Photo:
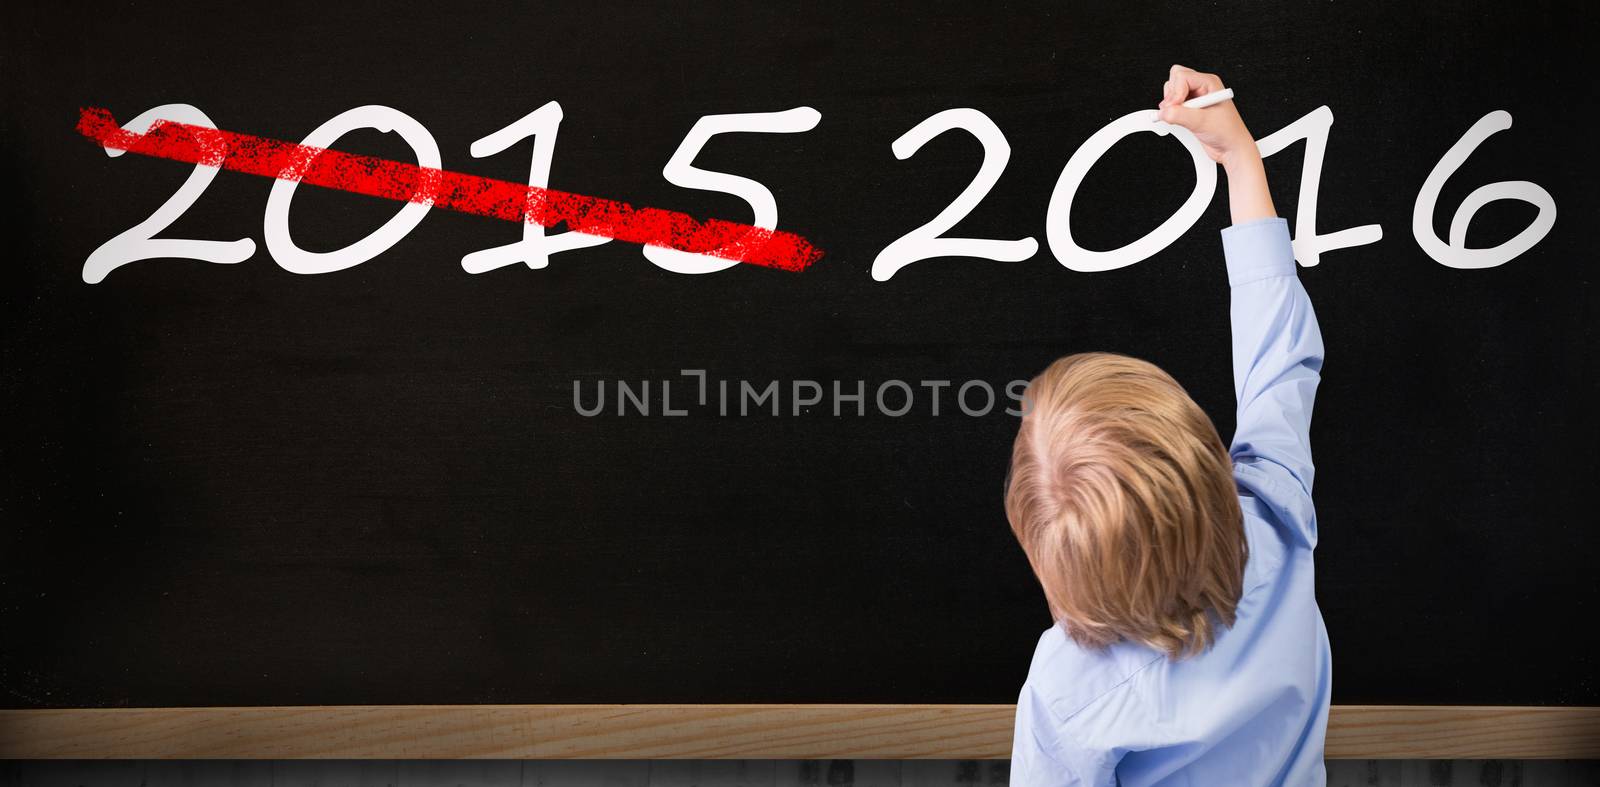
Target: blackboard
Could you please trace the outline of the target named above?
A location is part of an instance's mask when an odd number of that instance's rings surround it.
[[[1228,222],[1223,188],[1180,239],[1138,264],[1090,274],[1059,265],[1046,236],[1046,212],[1061,169],[1086,138],[1121,116],[1153,106],[1170,62],[1222,73],[1258,138],[1326,106],[1331,113],[1316,219],[1322,233],[1378,223],[1381,241],[1328,252],[1303,271],[1329,350],[1315,420],[1318,594],[1334,648],[1335,703],[1600,705],[1594,652],[1578,645],[1597,608],[1589,491],[1597,477],[1593,145],[1593,8],[1535,3],[1358,3],[948,5],[710,4],[649,10],[625,4],[281,4],[7,8],[0,155],[6,184],[0,526],[0,703],[7,707],[624,702],[1001,703],[1013,700],[1048,612],[1004,521],[1000,490],[1016,419],[1004,412],[1006,385],[1073,351],[1112,349],[1153,360],[1180,378],[1227,436],[1232,428],[1226,285],[1216,232]],[[356,105],[392,106],[427,127],[447,168],[520,182],[528,175],[530,142],[475,159],[471,144],[552,100],[564,110],[550,174],[552,187],[746,223],[743,199],[668,183],[661,170],[701,116],[814,107],[821,119],[805,133],[718,135],[693,163],[757,180],[775,195],[780,223],[826,252],[800,273],[744,264],[700,276],[667,271],[624,242],[558,253],[546,268],[463,272],[461,257],[519,237],[509,223],[435,210],[389,250],[348,270],[307,276],[280,268],[261,240],[271,180],[224,171],[162,236],[257,243],[237,265],[154,258],[84,282],[84,259],[172,195],[193,167],[137,155],[111,158],[73,130],[81,107],[108,107],[120,121],[177,101],[201,108],[219,127],[293,141]],[[1435,165],[1481,118],[1502,109],[1516,122],[1480,144],[1441,189],[1431,231],[1444,239],[1455,208],[1481,184],[1528,180],[1549,194],[1559,214],[1543,239],[1505,264],[1473,270],[1439,264],[1412,235],[1413,204]],[[1196,175],[1175,139],[1139,133],[1117,143],[1093,168],[1072,201],[1072,234],[1085,249],[1114,249],[1145,235],[1184,203]],[[943,210],[972,181],[985,153],[965,131],[939,134],[902,162],[890,144],[929,115],[976,108],[1003,132],[1011,157],[995,185],[949,235],[1039,241],[1027,260],[929,259],[875,280],[875,255]],[[311,252],[342,248],[389,220],[394,202],[303,186],[294,195],[292,237]],[[781,410],[724,415],[688,400],[697,381],[681,370],[703,370],[708,382],[780,383]],[[1493,248],[1536,220],[1534,206],[1499,200],[1476,212],[1466,245]],[[574,403],[617,381],[653,381],[651,415],[583,415]],[[1295,220],[1305,145],[1296,142],[1267,160],[1279,211]],[[866,386],[866,415],[850,400],[791,409],[794,380]],[[395,135],[365,129],[340,138],[338,149],[414,162]],[[958,411],[954,386],[985,380],[1001,401],[981,417]],[[897,418],[877,409],[870,393],[896,379],[920,397]],[[953,381],[934,417],[923,381]],[[661,381],[671,384],[683,416],[662,415]]]

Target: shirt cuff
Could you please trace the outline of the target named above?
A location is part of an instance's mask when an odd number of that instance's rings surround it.
[[[1278,216],[1251,221],[1226,228],[1221,233],[1230,286],[1237,286],[1258,280],[1280,276],[1296,276],[1296,269],[1292,246],[1286,219]]]

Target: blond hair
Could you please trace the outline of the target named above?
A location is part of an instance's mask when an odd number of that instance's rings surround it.
[[[1014,447],[1005,500],[1007,517],[1043,588],[1052,614],[1077,643],[1099,649],[1125,639],[1144,644],[1177,659],[1206,650],[1216,636],[1216,623],[1233,624],[1248,552],[1229,456],[1212,422],[1171,376],[1149,362],[1111,353],[1083,353],[1059,359],[1030,383],[1024,397],[1024,414]]]

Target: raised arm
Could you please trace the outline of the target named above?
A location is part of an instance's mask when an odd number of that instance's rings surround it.
[[[1315,518],[1311,498],[1314,469],[1309,439],[1309,426],[1323,358],[1322,337],[1307,293],[1299,282],[1286,222],[1275,214],[1259,151],[1231,100],[1203,109],[1185,109],[1183,100],[1222,88],[1220,78],[1175,65],[1164,88],[1161,119],[1188,128],[1227,172],[1233,225],[1221,233],[1231,289],[1234,378],[1238,405],[1237,426],[1231,450],[1238,479],[1273,509],[1280,524],[1309,548],[1316,544]]]

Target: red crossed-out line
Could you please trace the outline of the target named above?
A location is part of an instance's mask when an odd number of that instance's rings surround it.
[[[83,108],[76,129],[102,147],[280,179],[517,222],[529,222],[548,227],[563,223],[571,231],[793,271],[804,270],[824,253],[800,235],[715,219],[702,222],[686,214],[511,182],[172,121],[159,120],[144,134],[123,130],[107,109]]]

